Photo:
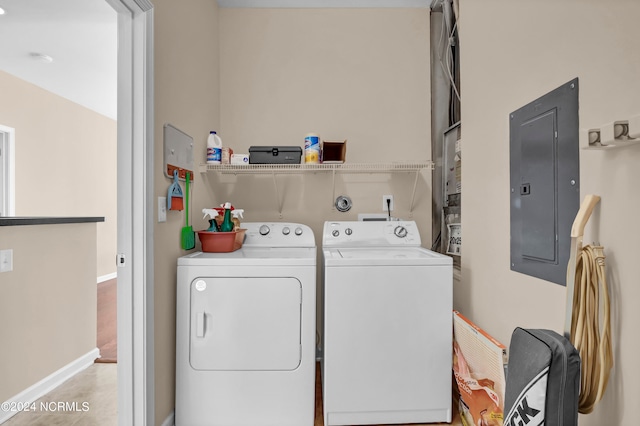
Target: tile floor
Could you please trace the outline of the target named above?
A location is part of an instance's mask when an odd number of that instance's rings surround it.
[[[3,424],[4,426],[117,426],[117,364],[103,364],[92,365],[35,402],[34,411],[18,413]],[[47,411],[47,407],[52,411]]]
[[[67,381],[35,403],[35,411],[17,413],[1,426],[117,426],[117,364],[96,363]],[[315,426],[323,426],[321,390],[320,376],[318,367],[316,377],[316,411]],[[454,406],[454,416],[452,424],[432,424],[423,426],[457,426],[462,425],[461,421]],[[47,411],[41,407],[48,407],[57,408],[59,402],[68,405],[66,409]]]

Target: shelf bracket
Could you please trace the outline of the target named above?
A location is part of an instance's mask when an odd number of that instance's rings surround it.
[[[279,214],[279,218],[282,219],[283,215],[282,214],[282,203],[280,200],[280,198],[277,183],[275,170],[273,171],[272,172],[272,176],[274,185],[275,195],[276,208]]]
[[[334,167],[332,170],[332,196],[330,202],[330,204],[335,211],[334,199],[335,200],[336,199],[335,190],[335,184],[336,170]]]
[[[419,176],[420,172],[421,171],[417,170],[415,172],[415,177],[414,181],[412,194],[411,198],[411,202],[409,208],[409,213],[410,217],[412,217],[415,199],[415,197],[417,186]]]

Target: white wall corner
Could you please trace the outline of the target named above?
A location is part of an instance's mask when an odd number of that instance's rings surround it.
[[[175,426],[175,413],[176,412],[172,411],[171,412],[163,422],[161,425],[162,426]]]

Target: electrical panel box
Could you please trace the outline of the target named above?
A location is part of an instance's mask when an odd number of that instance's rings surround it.
[[[565,285],[567,265],[570,253],[570,229],[579,208],[579,165],[578,82],[576,78],[510,114],[510,200],[511,266],[512,270],[559,284]]]

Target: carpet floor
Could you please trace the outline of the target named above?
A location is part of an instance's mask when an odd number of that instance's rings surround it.
[[[97,295],[97,346],[100,351],[100,357],[95,361],[101,363],[113,363],[117,362],[117,279],[112,279],[98,284]]]

